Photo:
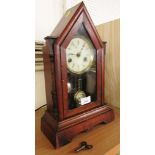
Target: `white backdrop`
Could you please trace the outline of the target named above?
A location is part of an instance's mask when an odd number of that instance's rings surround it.
[[[35,40],[43,41],[44,40],[43,38],[51,33],[63,15],[66,10],[71,7],[82,1],[82,0],[36,0],[35,19]],[[94,23],[96,25],[102,24],[118,18],[119,18],[119,0],[83,0],[87,8]]]
[[[55,27],[56,25],[59,21],[63,14],[63,10],[64,1],[62,0],[36,0],[35,3],[36,3],[35,6],[35,40],[42,41],[44,41],[44,37],[45,37],[51,33]]]
[[[118,18],[120,17],[119,13],[120,7],[119,9],[120,5],[119,0],[83,0],[83,2],[84,2],[87,8],[94,23],[96,25],[102,24]],[[66,0],[66,4],[65,8],[67,9],[73,6],[82,1],[82,0]]]

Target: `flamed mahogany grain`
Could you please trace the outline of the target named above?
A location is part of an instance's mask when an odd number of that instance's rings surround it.
[[[47,101],[47,109],[41,120],[41,129],[53,145],[57,148],[66,144],[70,142],[74,136],[84,131],[86,131],[101,123],[106,123],[110,122],[114,119],[114,115],[113,111],[109,106],[104,103],[104,56],[105,52],[106,44],[102,42],[91,19],[85,6],[83,2],[74,7],[69,10],[64,16],[58,25],[55,29],[51,36],[46,37],[46,44],[43,50],[44,54],[43,55],[44,60],[45,76],[46,95]],[[65,56],[65,50],[70,41],[74,36],[82,24],[83,24],[93,44],[96,49],[97,57],[97,100],[91,103],[72,110],[68,110],[67,101],[68,101],[67,84],[67,66]],[[54,114],[54,107],[57,110]]]

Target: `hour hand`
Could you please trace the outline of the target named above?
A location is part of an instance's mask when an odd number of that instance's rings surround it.
[[[67,55],[75,55],[77,54],[70,53]]]

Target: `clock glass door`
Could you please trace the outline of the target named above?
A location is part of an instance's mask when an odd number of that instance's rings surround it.
[[[68,109],[71,110],[91,103],[96,101],[97,99],[97,93],[96,70],[96,50],[86,31],[83,26],[78,32],[70,41],[65,51],[66,51],[67,74],[67,82],[68,102]]]
[[[68,117],[95,107],[102,103],[101,102],[101,64],[101,57],[100,53],[102,53],[97,50],[97,47],[95,43],[94,45],[95,40],[88,33],[84,25],[82,23],[77,30],[76,28],[78,27],[73,28],[68,35],[63,43],[61,47],[61,57],[62,75],[63,95],[64,113],[64,117]]]

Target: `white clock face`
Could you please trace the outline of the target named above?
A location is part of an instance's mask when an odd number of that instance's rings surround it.
[[[81,74],[89,70],[93,63],[94,57],[94,48],[91,43],[90,41],[83,37],[76,37],[71,40],[66,50],[67,66],[68,70],[73,73],[80,74]]]

